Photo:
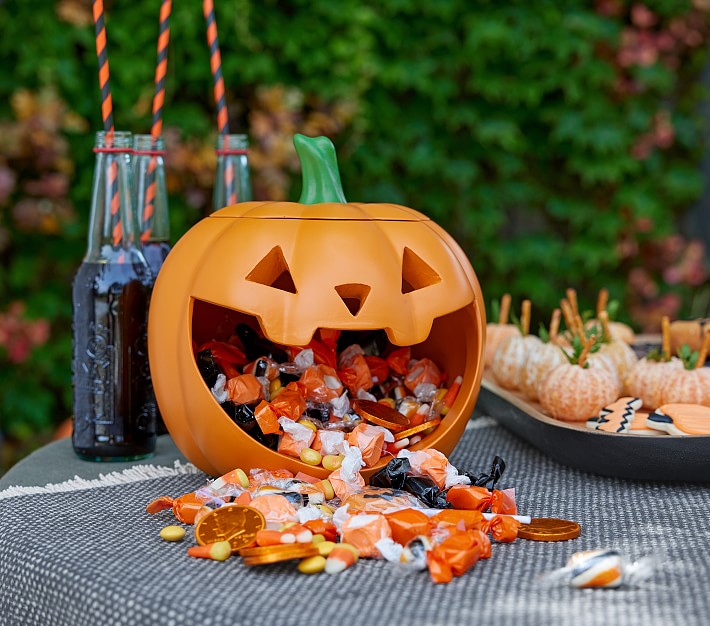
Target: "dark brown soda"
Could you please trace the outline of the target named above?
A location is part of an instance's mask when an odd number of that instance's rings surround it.
[[[110,262],[83,262],[73,283],[74,326],[73,365],[74,389],[74,423],[73,444],[76,454],[87,460],[133,460],[149,456],[155,448],[155,423],[156,407],[151,384],[147,353],[147,309],[150,290],[150,279],[144,263]]]

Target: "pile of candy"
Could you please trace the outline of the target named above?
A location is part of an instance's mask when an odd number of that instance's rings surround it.
[[[237,468],[196,491],[177,498],[161,497],[149,503],[145,510],[152,514],[171,508],[178,521],[195,527],[194,536],[199,545],[189,548],[188,555],[222,561],[237,553],[244,558],[244,565],[259,565],[297,559],[301,573],[337,573],[355,564],[359,558],[382,558],[413,571],[428,570],[434,583],[445,583],[469,570],[477,561],[491,557],[491,538],[498,542],[513,542],[522,523],[530,523],[530,518],[517,515],[514,489],[496,490],[495,486],[505,467],[501,458],[495,457],[491,470],[481,475],[459,472],[442,453],[432,449],[416,451],[403,450],[375,475],[367,487],[359,471],[365,465],[360,448],[346,444],[343,464],[324,481],[302,474],[294,476],[286,470],[252,470],[249,475]],[[185,535],[183,527],[169,526],[160,531],[166,541],[180,541]]]
[[[245,324],[239,324],[228,341],[210,341],[196,348],[195,353],[199,371],[215,398],[233,421],[260,443],[314,466],[321,465],[331,472],[341,466],[347,445],[359,447],[367,468],[377,464],[383,453],[393,454],[418,442],[437,427],[457,396],[462,380],[459,376],[446,388],[447,375],[429,358],[413,359],[409,347],[397,347],[390,344],[384,331],[350,332],[320,329],[307,347],[283,347],[272,343]]]

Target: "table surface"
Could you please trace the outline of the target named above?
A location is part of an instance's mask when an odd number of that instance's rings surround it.
[[[518,539],[513,544],[494,544],[492,558],[478,563],[471,571],[447,585],[433,585],[426,573],[409,573],[383,561],[366,560],[337,576],[298,574],[292,562],[250,570],[237,557],[222,563],[187,558],[184,551],[192,542],[190,530],[185,544],[170,544],[158,540],[159,529],[174,522],[170,510],[151,516],[144,512],[145,503],[162,494],[176,496],[205,484],[209,479],[184,460],[167,436],[160,438],[155,457],[136,463],[95,464],[77,460],[67,440],[48,445],[18,464],[0,480],[0,625],[65,624],[198,625],[263,623],[272,626],[307,623],[348,625],[405,624],[409,626],[474,624],[617,625],[706,625],[709,618],[710,488],[692,484],[636,482],[590,475],[558,465],[484,416],[471,421],[451,460],[458,468],[485,471],[496,453],[508,463],[500,486],[516,488],[519,512],[537,517],[562,517],[582,523],[583,536],[570,542],[542,543]],[[658,559],[652,577],[640,585],[612,590],[577,590],[563,586],[545,587],[539,576],[563,565],[573,552],[597,548],[616,548],[632,560],[651,555]]]

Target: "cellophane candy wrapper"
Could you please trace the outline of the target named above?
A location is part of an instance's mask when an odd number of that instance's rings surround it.
[[[635,587],[640,585],[652,576],[660,560],[657,556],[645,556],[634,561],[615,549],[596,549],[574,553],[563,567],[545,574],[539,579],[541,584],[546,587],[568,586],[581,589],[602,588]]]

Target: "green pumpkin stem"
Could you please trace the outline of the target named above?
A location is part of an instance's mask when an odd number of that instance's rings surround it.
[[[347,203],[342,187],[335,149],[330,139],[324,136],[312,138],[296,133],[293,140],[302,167],[302,192],[299,200],[301,204],[315,204],[328,202],[341,203]]]

